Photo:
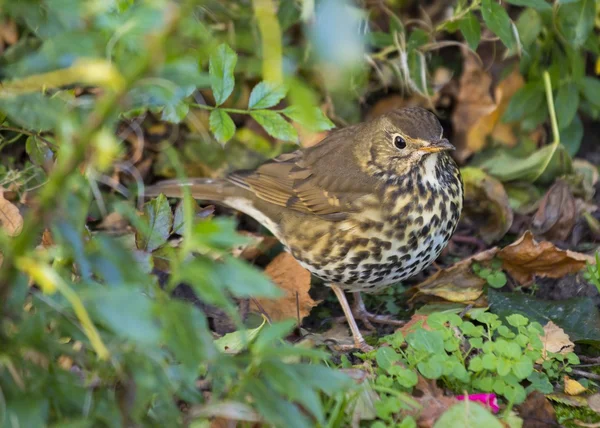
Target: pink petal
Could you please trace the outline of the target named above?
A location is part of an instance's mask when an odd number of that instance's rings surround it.
[[[466,400],[478,402],[490,409],[493,413],[497,413],[499,410],[499,408],[496,395],[493,393],[478,393],[474,394],[470,394],[467,396],[463,395],[455,396],[458,400],[462,401]]]

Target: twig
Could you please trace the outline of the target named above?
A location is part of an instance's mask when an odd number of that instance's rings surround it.
[[[580,376],[584,378],[600,381],[600,375],[594,373],[590,373],[585,371],[574,369],[570,372],[574,375]]]

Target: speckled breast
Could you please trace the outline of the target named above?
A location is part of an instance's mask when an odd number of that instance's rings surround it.
[[[419,273],[437,258],[455,231],[463,205],[463,189],[458,168],[449,157],[443,162],[438,162],[434,165],[425,165],[411,174],[385,184],[377,194],[360,202],[359,209],[347,219],[339,222],[312,220],[306,223],[305,240],[300,233],[293,242],[287,242],[287,246],[300,263],[317,276],[328,282],[336,283],[347,291],[377,292],[390,285]]]

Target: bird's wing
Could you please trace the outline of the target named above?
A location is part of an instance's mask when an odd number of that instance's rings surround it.
[[[355,201],[375,190],[377,181],[361,171],[353,157],[351,141],[344,141],[344,137],[353,138],[352,129],[346,128],[335,133],[314,147],[282,155],[252,171],[242,171],[231,174],[228,180],[253,192],[258,198],[273,204],[300,212],[313,214],[332,220],[343,220],[350,213],[356,209]]]

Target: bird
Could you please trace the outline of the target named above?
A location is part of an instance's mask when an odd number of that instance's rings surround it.
[[[464,188],[459,169],[450,154],[454,147],[444,136],[442,126],[434,114],[420,106],[391,110],[365,122],[334,130],[316,145],[280,155],[252,170],[239,170],[219,179],[205,178],[165,180],[147,188],[145,196],[183,197],[182,187],[188,187],[194,199],[212,202],[237,210],[254,218],[277,238],[299,263],[333,290],[340,303],[353,336],[353,349],[370,350],[359,329],[355,318],[360,318],[368,328],[371,322],[386,322],[399,325],[403,322],[367,313],[360,293],[376,293],[422,271],[438,257],[455,231],[461,214]],[[354,305],[350,307],[345,292],[354,294]]]

